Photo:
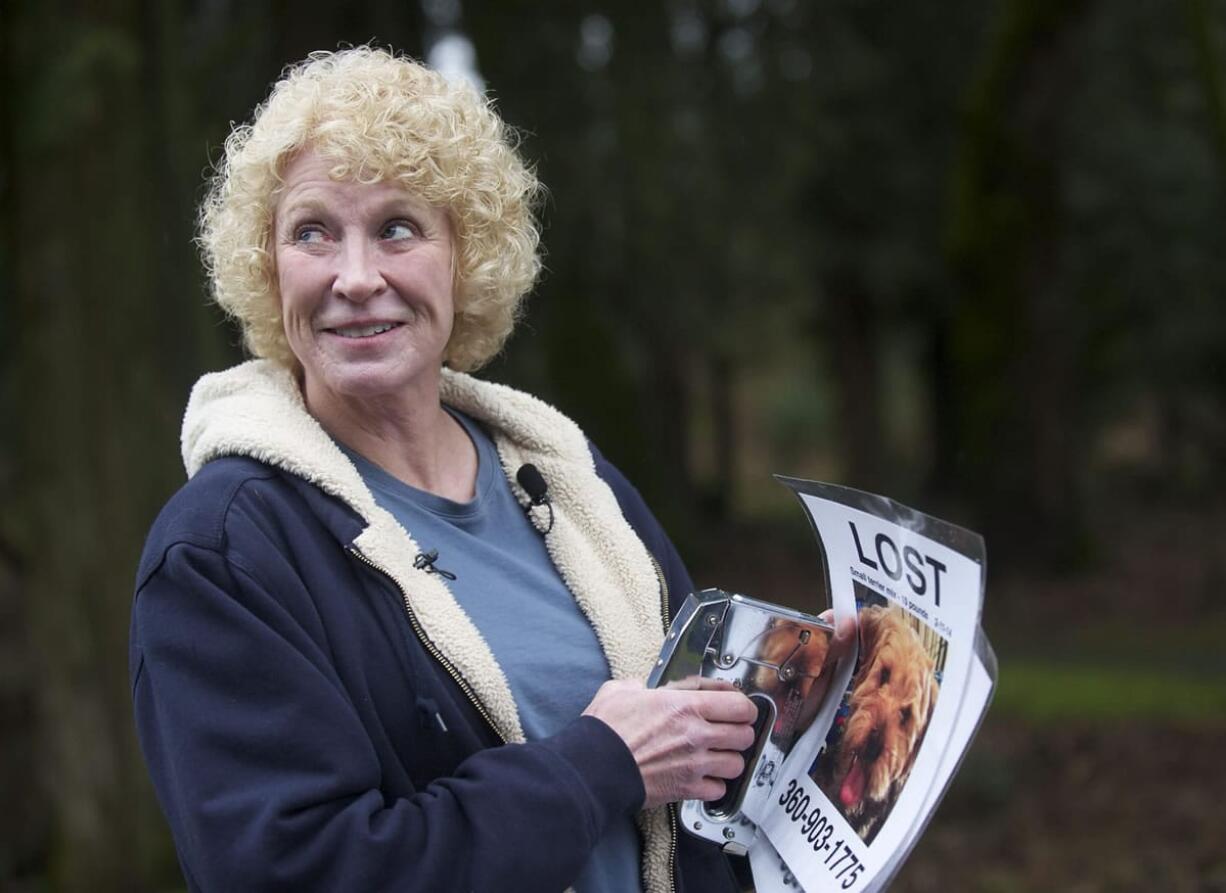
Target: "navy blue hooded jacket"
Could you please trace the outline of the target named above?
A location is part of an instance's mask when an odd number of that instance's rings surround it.
[[[254,361],[198,383],[185,419],[184,454],[191,479],[167,504],[150,533],[138,573],[131,639],[132,692],[141,744],[191,890],[562,891],[574,879],[610,818],[638,810],[645,796],[640,773],[622,739],[599,720],[582,716],[550,739],[524,743],[506,682],[439,578],[413,569],[414,543],[354,482],[348,464],[302,407],[291,379],[271,364]],[[615,676],[644,678],[660,643],[666,621],[692,587],[677,554],[633,487],[559,413],[525,395],[448,372],[443,399],[491,427],[506,470],[532,460],[548,480],[557,521],[546,539],[555,564],[596,628]],[[644,812],[644,890],[733,891],[736,885],[719,850],[677,831],[670,810]]]

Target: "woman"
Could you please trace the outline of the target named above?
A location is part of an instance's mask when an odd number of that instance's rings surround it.
[[[705,891],[734,889],[722,855],[678,831],[667,803],[686,798],[713,799],[740,770],[756,710],[736,691],[645,691],[670,613],[692,585],[671,545],[634,490],[568,419],[530,396],[464,375],[498,351],[539,268],[532,208],[538,185],[510,146],[498,116],[472,91],[387,52],[362,48],[313,56],[278,82],[249,127],[236,128],[202,212],[201,239],[217,302],[240,322],[254,361],[200,379],[189,401],[181,440],[189,481],[154,522],[139,569],[131,641],[132,684],[140,740],[190,889],[451,890]],[[529,464],[540,473],[529,495],[515,478]]]

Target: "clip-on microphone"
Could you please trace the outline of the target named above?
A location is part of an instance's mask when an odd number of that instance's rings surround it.
[[[456,574],[442,568],[437,567],[438,553],[437,549],[431,549],[415,556],[413,564],[416,569],[423,570],[431,574],[436,574],[450,580],[457,580]]]
[[[529,504],[525,508],[525,512],[532,522],[531,509],[543,505],[548,509],[549,515],[548,526],[540,532],[546,534],[551,531],[554,523],[554,515],[551,503],[547,493],[547,483],[535,465],[529,463],[521,466],[516,473],[517,481],[527,494],[529,498]]]

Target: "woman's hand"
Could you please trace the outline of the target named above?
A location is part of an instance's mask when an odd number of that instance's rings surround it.
[[[702,689],[673,687],[648,689],[640,682],[621,680],[604,683],[583,713],[602,720],[622,738],[638,763],[646,791],[644,809],[679,800],[716,800],[724,794],[727,780],[737,777],[745,768],[741,752],[753,744],[757,709],[748,698],[727,684],[701,679]]]

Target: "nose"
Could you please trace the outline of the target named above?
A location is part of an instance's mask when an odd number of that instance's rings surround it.
[[[342,250],[338,253],[337,268],[333,284],[333,292],[349,301],[361,303],[378,294],[386,288],[386,282],[379,267],[375,247],[361,239],[350,239],[345,242]]]
[[[874,726],[862,750],[862,757],[865,763],[871,763],[877,760],[881,756],[883,749],[883,731],[880,726]]]

